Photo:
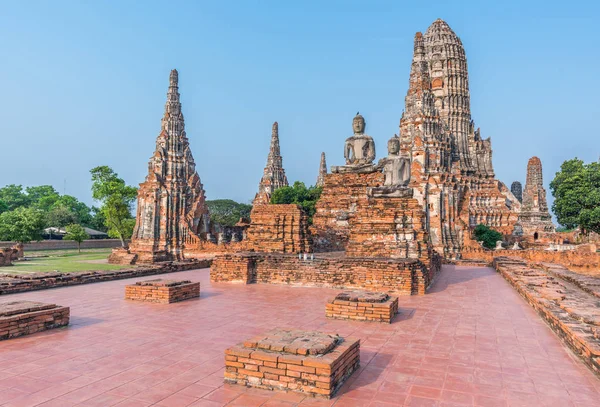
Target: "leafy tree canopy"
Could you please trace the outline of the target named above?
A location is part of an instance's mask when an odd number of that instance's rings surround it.
[[[78,246],[78,251],[81,252],[80,246],[83,241],[89,238],[89,236],[85,230],[81,225],[77,224],[71,224],[66,226],[66,233],[63,239],[65,240],[69,240],[77,242]]]
[[[600,163],[594,162],[586,164],[581,160],[576,158],[563,162],[560,169],[550,184],[550,189],[554,199],[552,209],[559,223],[568,229],[579,227],[583,233],[595,232],[600,234]]]
[[[503,235],[499,232],[488,227],[488,226],[482,224],[478,224],[475,228],[473,232],[474,236],[477,241],[483,241],[483,246],[489,249],[494,249],[496,246],[496,242],[503,240]]]
[[[206,201],[210,214],[211,221],[222,226],[234,226],[242,217],[247,218],[249,217],[252,206],[248,204],[239,203],[229,199],[220,199],[216,200],[210,200]]]
[[[45,224],[45,217],[43,211],[32,207],[28,208],[22,207],[17,208],[17,209],[0,214],[0,240],[14,241],[26,243],[43,239],[41,235]]]
[[[4,187],[0,188],[0,199],[8,206],[8,210],[13,210],[19,207],[29,206],[30,200],[29,196],[25,193],[22,186],[20,185],[11,184]]]
[[[2,200],[0,200],[0,214],[9,210],[9,208],[7,204]]]
[[[129,239],[132,235],[135,221],[131,213],[132,206],[137,196],[137,188],[126,185],[125,181],[119,177],[117,173],[107,166],[100,166],[92,169],[90,172],[92,176],[92,194],[93,198],[101,203],[100,210],[104,216],[108,231],[109,236],[119,238],[125,248],[125,239]]]
[[[304,211],[308,214],[309,219],[309,223],[312,223],[312,218],[316,211],[316,203],[320,197],[322,191],[322,187],[311,186],[308,189],[303,182],[297,181],[292,186],[282,187],[275,190],[271,197],[271,204],[297,204],[301,206]]]

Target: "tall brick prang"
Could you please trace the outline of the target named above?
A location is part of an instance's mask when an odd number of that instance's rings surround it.
[[[282,158],[280,150],[279,134],[278,127],[278,122],[274,122],[272,128],[271,142],[266,165],[264,169],[263,176],[260,181],[258,191],[253,204],[268,203],[273,192],[277,189],[284,186],[288,186],[288,181],[282,163]]]
[[[521,212],[519,216],[519,222],[522,228],[524,236],[531,237],[535,240],[539,237],[541,233],[552,233],[556,231],[550,214],[548,208],[546,197],[546,192],[543,185],[542,163],[538,157],[533,157],[528,160],[526,183],[523,193],[523,202]]]
[[[149,162],[147,179],[139,186],[136,223],[129,252],[137,254],[137,262],[152,262],[170,260],[180,260],[184,258],[183,248],[186,241],[197,241],[205,237],[209,226],[209,216],[202,183],[197,173],[186,132],[178,88],[178,70],[171,70],[164,115],[161,124],[161,131],[156,141],[156,150]]]

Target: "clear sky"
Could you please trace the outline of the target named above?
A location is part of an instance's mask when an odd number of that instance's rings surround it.
[[[524,184],[527,159],[535,154],[542,159],[546,186],[564,160],[577,156],[585,161],[598,160],[598,119],[600,115],[600,38],[597,19],[600,9],[597,1],[421,1],[142,1],[2,1],[0,16],[0,116],[2,123],[0,153],[0,186],[13,183],[27,185],[50,184],[65,192],[91,204],[89,169],[98,165],[109,165],[133,186],[142,182],[159,133],[170,69],[177,68],[188,137],[208,199],[230,198],[247,203],[254,196],[267,157],[272,122],[278,120],[284,166],[289,180],[315,183],[321,151],[326,151],[328,166],[343,164],[343,142],[352,133],[351,122],[357,110],[366,117],[367,131],[376,141],[379,159],[386,153],[386,141],[397,131],[407,88],[415,32],[424,31],[436,18],[444,18],[463,41],[469,64],[472,115],[484,138],[492,137],[493,161],[497,177],[508,185],[516,179]]]

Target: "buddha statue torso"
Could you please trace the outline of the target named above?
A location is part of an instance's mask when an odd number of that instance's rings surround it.
[[[380,187],[369,188],[368,195],[376,197],[397,197],[412,196],[412,190],[408,187],[410,180],[410,155],[404,154],[400,151],[400,140],[395,134],[388,142],[388,156],[380,160],[377,166],[379,169],[383,169],[384,177],[384,185]]]
[[[375,144],[373,138],[364,133],[365,127],[365,121],[363,116],[358,113],[353,120],[353,127],[354,135],[346,139],[344,147],[344,155],[346,162],[346,166],[338,166],[332,167],[332,172],[372,172],[377,169],[373,164],[375,157]]]

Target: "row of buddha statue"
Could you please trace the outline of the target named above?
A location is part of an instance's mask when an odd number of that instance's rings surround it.
[[[335,166],[331,168],[332,173],[370,173],[383,170],[384,182],[382,186],[368,188],[367,192],[370,197],[404,197],[412,195],[412,190],[408,187],[410,180],[410,170],[411,160],[409,152],[402,152],[400,146],[400,138],[395,134],[388,142],[388,155],[376,164],[374,162],[376,154],[374,139],[365,133],[365,120],[363,116],[357,113],[353,120],[353,136],[346,139],[344,147],[344,156],[347,164],[343,166]]]

